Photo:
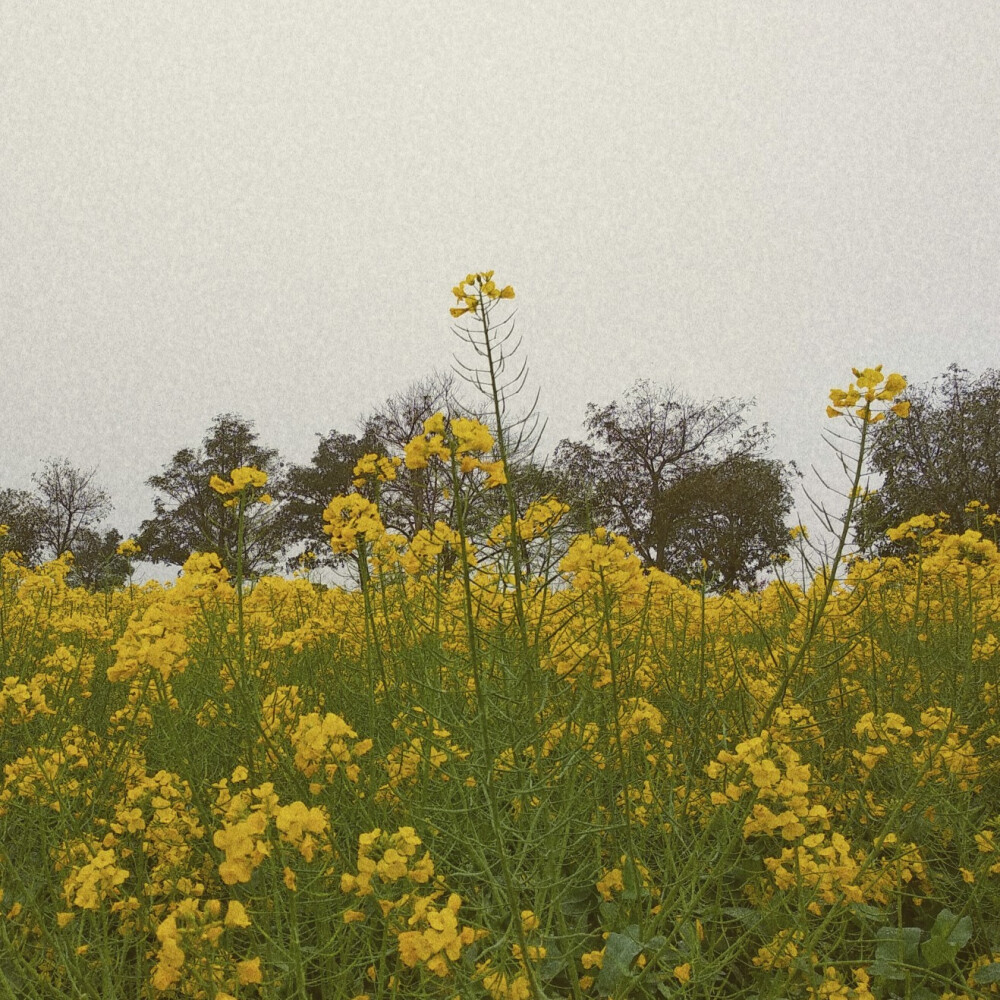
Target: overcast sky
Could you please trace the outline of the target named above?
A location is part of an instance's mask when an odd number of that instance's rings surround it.
[[[517,290],[518,322],[551,444],[579,433],[586,401],[608,402],[641,376],[696,397],[756,397],[753,417],[775,430],[774,456],[832,468],[821,441],[827,392],[850,379],[850,367],[880,363],[923,383],[955,361],[976,373],[1000,363],[1000,5],[993,0],[906,2],[574,2],[475,4],[376,2],[0,2],[0,486],[26,487],[44,459],[57,455],[98,470],[117,507],[111,523],[128,534],[152,511],[145,483],[181,447],[198,445],[215,414],[231,410],[254,420],[262,439],[292,461],[308,461],[320,431],[352,431],[367,409],[452,359],[450,287],[469,270],[490,269]]]

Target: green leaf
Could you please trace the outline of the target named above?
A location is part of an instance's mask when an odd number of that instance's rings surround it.
[[[871,975],[875,977],[897,980],[905,980],[907,972],[896,964],[877,959],[870,964],[868,971]]]
[[[701,944],[697,930],[697,926],[694,920],[686,920],[679,925],[678,930],[685,947],[684,948],[685,954],[689,956],[697,955],[700,951]]]
[[[537,967],[537,974],[539,979],[547,982],[554,979],[564,971],[567,964],[565,955],[558,952],[554,953],[550,950]]]
[[[931,930],[931,938],[920,947],[925,960],[932,969],[953,963],[959,950],[971,939],[973,928],[971,918],[967,916],[960,918],[946,907],[939,913]]]
[[[601,995],[608,996],[615,992],[628,975],[632,963],[642,950],[642,943],[629,933],[611,932],[607,938],[602,969],[595,985]],[[634,930],[630,926],[629,931]]]
[[[921,945],[921,954],[929,968],[934,969],[950,965],[954,962],[958,949],[953,946],[943,937],[932,937]]]
[[[876,960],[871,967],[871,972],[875,975],[897,980],[904,979],[909,971],[906,967],[916,965],[918,961],[918,947],[922,932],[920,928],[912,927],[882,927],[877,932]]]
[[[762,913],[752,908],[746,907],[727,907],[722,910],[723,915],[733,918],[748,929],[754,930],[759,926],[763,919]]]
[[[872,922],[883,923],[887,920],[887,916],[884,910],[864,903],[850,903],[849,908],[852,912],[863,920]]]
[[[1000,982],[1000,963],[995,962],[976,970],[974,974],[975,984],[982,985],[986,985]]]
[[[568,917],[576,917],[587,914],[593,909],[598,897],[597,892],[591,884],[586,886],[573,887],[562,893],[559,904],[562,913]]]
[[[661,935],[656,935],[643,943],[643,950],[650,954],[654,954],[658,952],[666,942],[666,938]]]
[[[628,857],[623,867],[623,878],[624,890],[622,894],[622,899],[632,901],[647,898],[649,893],[642,883],[642,878],[633,859]]]
[[[964,947],[972,937],[973,929],[971,917],[965,916],[959,918],[945,907],[938,915],[931,931],[932,938],[944,933],[949,944],[958,949]]]
[[[876,938],[879,942],[876,948],[876,957],[892,961],[914,961],[917,957],[917,947],[922,934],[921,928],[915,927],[886,927],[879,929],[876,933]]]

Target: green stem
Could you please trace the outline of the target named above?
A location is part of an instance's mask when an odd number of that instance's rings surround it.
[[[495,757],[490,736],[487,701],[483,683],[478,638],[474,617],[466,522],[467,499],[461,491],[457,466],[453,455],[451,463],[452,483],[456,502],[457,522],[461,548],[459,558],[461,562],[464,600],[464,612],[480,728],[485,764],[484,786],[493,837],[499,860],[511,922],[517,937],[533,1000],[543,1000],[528,953],[528,942],[521,923],[516,893],[501,830],[499,814],[493,782]]]
[[[239,497],[237,535],[236,573],[237,615],[239,653],[238,655],[241,677],[245,674],[245,644],[244,621],[243,592],[244,531],[246,499],[245,490],[240,492]]]
[[[504,488],[510,521],[510,548],[514,572],[515,594],[515,613],[524,651],[529,651],[528,633],[524,608],[523,592],[524,588],[522,556],[517,530],[518,512],[516,497],[507,473],[509,469],[507,444],[503,426],[500,390],[498,386],[496,367],[491,343],[489,322],[485,299],[480,288],[480,313],[483,325],[484,341],[496,426],[498,451],[504,468],[506,482]],[[533,705],[533,671],[529,667],[528,682],[529,705]]]
[[[370,665],[372,652],[378,665],[385,698],[390,699],[390,691],[385,670],[385,666],[377,634],[373,603],[371,597],[371,582],[367,559],[367,552],[365,539],[363,535],[358,537],[358,551],[357,556],[360,584],[364,601],[366,644],[366,657]],[[374,709],[374,685],[373,687],[373,711]]]
[[[621,730],[620,710],[622,703],[619,681],[619,660],[615,644],[610,615],[611,596],[608,591],[602,567],[600,574],[602,592],[603,618],[607,637],[612,691],[612,702],[611,711],[615,733],[619,772],[623,783],[623,797],[626,827],[626,838],[629,856],[626,865],[632,867],[633,876],[637,881],[640,877],[636,863],[636,855],[631,811],[630,788],[625,761]],[[641,913],[636,912],[635,919],[639,926],[639,932],[641,937],[643,921]]]
[[[813,608],[805,636],[785,670],[781,683],[765,709],[760,725],[761,730],[767,728],[774,713],[782,703],[792,677],[797,675],[806,652],[814,637],[833,591],[852,522],[852,515],[857,504],[859,487],[863,469],[869,420],[870,404],[867,404],[862,422],[861,438],[859,443],[858,454],[848,505],[834,558],[828,570],[824,566],[825,585],[819,601]]]

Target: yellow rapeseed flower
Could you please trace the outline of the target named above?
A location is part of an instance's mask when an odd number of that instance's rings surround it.
[[[830,391],[829,398],[832,405],[827,407],[827,415],[832,418],[846,415],[846,411],[863,401],[863,405],[854,410],[856,416],[870,423],[876,423],[885,419],[886,412],[875,413],[871,405],[876,401],[892,401],[906,389],[906,379],[896,372],[884,377],[881,364],[873,368],[852,369],[856,382],[850,383],[847,390],[835,388]],[[889,407],[889,411],[900,417],[908,417],[910,406],[909,401],[899,401]]]
[[[359,536],[370,542],[374,541],[386,531],[381,520],[378,509],[374,504],[359,494],[351,494],[334,497],[323,512],[324,532],[330,536],[331,547],[335,553],[349,553],[356,550]]]
[[[251,923],[243,903],[237,900],[230,900],[228,904],[226,915],[224,921],[225,927],[237,927],[242,928],[249,927]]]
[[[260,965],[261,960],[259,956],[254,958],[238,962],[236,967],[238,979],[241,985],[258,984],[263,982],[263,977]]]
[[[230,496],[229,500],[225,501],[224,506],[233,507],[239,502],[239,497],[245,490],[248,502],[269,504],[273,501],[269,494],[253,492],[261,489],[266,485],[268,478],[266,473],[254,467],[246,466],[232,470],[231,480],[227,481],[216,475],[212,475],[209,482],[210,487],[218,493],[224,496]]]
[[[509,285],[499,288],[492,279],[494,270],[484,272],[470,273],[466,275],[465,279],[452,288],[452,293],[458,302],[464,303],[463,305],[452,307],[450,311],[452,316],[456,318],[468,312],[477,313],[480,303],[480,296],[484,296],[490,300],[503,299],[512,299],[516,296],[513,287]],[[471,286],[471,290],[467,290],[466,286]]]

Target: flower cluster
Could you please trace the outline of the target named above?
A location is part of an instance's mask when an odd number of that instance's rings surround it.
[[[291,745],[294,750],[294,766],[311,780],[321,775],[327,783],[333,781],[336,774],[341,769],[349,781],[357,783],[361,768],[356,761],[373,747],[372,739],[359,740],[358,735],[340,716],[329,712],[322,716],[314,712],[299,717],[294,729],[289,733]],[[316,795],[324,788],[323,784],[313,780],[310,785],[310,791]]]
[[[389,885],[403,879],[419,884],[426,884],[434,875],[434,865],[429,853],[425,851],[422,858],[417,858],[418,851],[422,844],[413,827],[403,827],[391,834],[382,831],[379,827],[358,836],[357,874],[346,872],[341,876],[340,885],[342,892],[353,893],[361,897],[372,895],[378,886]]]
[[[493,279],[494,270],[484,272],[470,273],[452,289],[452,293],[461,306],[452,307],[450,311],[452,316],[456,318],[468,312],[475,313],[480,307],[483,296],[490,300],[503,299],[513,299],[515,295],[513,287],[509,285],[499,289]]]
[[[129,870],[117,866],[115,852],[109,849],[103,849],[96,852],[92,858],[84,864],[74,868],[63,884],[63,891],[67,904],[87,910],[97,910],[104,901],[119,897],[118,889],[130,876]]]
[[[200,899],[187,897],[175,904],[156,928],[156,938],[159,944],[151,980],[154,989],[161,992],[173,991],[180,986],[183,993],[194,996],[205,995],[201,983],[212,983],[214,1000],[233,1000],[238,986],[263,983],[260,957],[236,960],[225,950],[220,947],[222,938],[229,930],[249,927],[251,922],[242,903],[230,900],[223,917],[223,903],[217,899]]]
[[[447,564],[453,560],[442,560],[442,556],[458,555],[463,552],[462,538],[459,532],[439,519],[432,529],[425,528],[418,531],[408,545],[407,551],[400,556],[399,562],[406,572],[415,575],[428,572],[438,567],[447,568]],[[473,567],[476,562],[475,547],[467,540],[464,551],[466,561]]]
[[[415,470],[426,468],[431,458],[437,458],[446,464],[454,458],[461,473],[466,474],[478,470],[486,472],[488,477],[483,484],[486,489],[505,484],[507,479],[502,460],[486,461],[476,456],[484,454],[494,448],[494,439],[488,428],[477,420],[464,418],[453,418],[449,424],[450,434],[446,436],[445,414],[438,412],[424,422],[422,434],[412,439],[405,447],[405,464],[408,469]]]
[[[359,494],[350,494],[334,497],[323,512],[324,532],[330,536],[330,544],[335,553],[344,554],[356,551],[359,538],[372,542],[386,532],[376,505]]]
[[[213,845],[224,852],[225,857],[218,867],[219,876],[227,886],[250,881],[254,871],[270,855],[272,848],[266,836],[270,821],[277,811],[278,799],[272,783],[266,782],[257,788],[231,796],[225,783],[220,783],[217,807],[224,807],[225,818],[221,828],[213,834]]]
[[[460,927],[458,921],[458,913],[462,903],[461,897],[455,893],[450,894],[444,907],[435,906],[435,899],[442,893],[437,892],[419,897],[413,901],[413,912],[406,922],[411,929],[400,932],[397,937],[400,958],[405,966],[413,969],[422,962],[429,971],[439,977],[446,977],[449,972],[449,961],[454,962],[460,958],[462,947],[472,944],[477,936],[474,929],[468,926]]]
[[[857,381],[850,383],[847,390],[832,388],[829,397],[833,405],[827,407],[827,416],[832,417],[844,416],[846,410],[855,406],[862,398],[865,402],[854,411],[856,416],[869,423],[876,423],[885,419],[885,412],[873,413],[872,404],[876,401],[892,401],[906,389],[906,381],[904,377],[896,373],[887,376],[882,375],[882,364],[873,368],[851,369]],[[894,403],[888,410],[900,417],[909,416],[910,404],[907,400]]]
[[[137,542],[132,538],[128,538],[121,542],[116,549],[116,553],[127,557],[137,555],[141,553],[141,548]]]
[[[379,790],[376,797],[379,801],[400,802],[399,792],[407,785],[425,784],[431,780],[450,781],[450,776],[444,766],[452,761],[461,761],[469,758],[470,752],[459,747],[451,738],[452,734],[442,723],[418,706],[414,706],[411,714],[402,713],[393,720],[393,728],[404,735],[404,739],[392,747],[387,754],[384,763],[387,781]]]
[[[275,823],[282,841],[294,847],[307,862],[312,862],[316,851],[322,844],[322,838],[330,830],[330,819],[323,807],[309,807],[300,801],[295,801],[287,805],[279,807],[275,815]]]
[[[396,480],[397,470],[402,463],[402,459],[396,456],[390,457],[380,456],[376,453],[366,453],[356,464],[353,469],[353,484],[356,489],[360,489],[368,482],[372,480],[379,482],[390,482]]]
[[[569,505],[563,503],[551,495],[547,495],[540,500],[531,504],[516,522],[516,534],[523,541],[528,542],[549,534],[570,511]],[[510,517],[508,516],[494,527],[489,536],[489,541],[493,544],[502,544],[510,538]]]
[[[713,804],[724,805],[741,799],[747,791],[756,796],[753,806],[743,825],[744,837],[779,834],[787,841],[795,840],[805,835],[808,828],[826,829],[829,825],[829,811],[827,806],[810,801],[811,765],[802,763],[797,750],[785,743],[772,741],[771,734],[765,731],[761,735],[739,743],[734,751],[722,750],[705,770],[710,779],[719,780],[725,789],[711,794]],[[745,773],[750,779],[749,784],[741,779]]]
[[[603,528],[597,528],[593,534],[579,536],[571,545],[568,551],[559,564],[560,571],[572,580],[575,587],[582,591],[601,586],[607,590],[618,594],[631,593],[640,593],[646,589],[642,565],[632,548],[624,537],[610,532]]]
[[[208,485],[219,494],[231,497],[223,504],[228,507],[236,506],[242,497],[247,504],[254,503],[270,504],[272,500],[271,496],[262,490],[268,480],[266,473],[254,467],[246,466],[232,470],[230,481],[213,474]]]

